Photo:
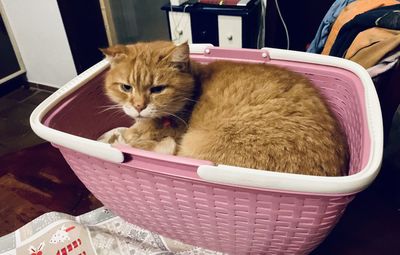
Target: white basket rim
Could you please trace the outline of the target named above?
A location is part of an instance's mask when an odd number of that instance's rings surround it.
[[[381,111],[379,102],[374,85],[366,70],[358,64],[344,59],[310,53],[267,48],[262,48],[263,52],[268,51],[270,58],[274,60],[296,61],[338,67],[348,70],[357,75],[361,80],[365,90],[365,97],[367,120],[371,142],[369,159],[364,168],[359,172],[350,176],[332,177],[324,177],[292,174],[268,171],[263,171],[223,165],[215,166],[202,165],[198,169],[197,173],[202,180],[214,183],[220,183],[235,186],[240,186],[283,191],[325,194],[351,194],[365,189],[374,179],[379,171],[383,153],[383,128]],[[108,68],[109,64],[107,60],[103,60],[87,70],[66,84],[45,100],[32,112],[30,119],[31,127],[38,136],[50,142],[73,150],[91,156],[115,163],[120,163],[124,161],[124,156],[122,152],[108,144],[73,135],[45,126],[41,122],[45,115],[64,98],[75,91],[104,70]],[[210,44],[193,44],[190,47],[191,53],[202,54]]]

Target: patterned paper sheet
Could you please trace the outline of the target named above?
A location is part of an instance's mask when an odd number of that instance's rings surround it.
[[[27,224],[13,233],[0,238],[0,255],[12,255],[16,254],[39,255],[90,255],[94,254],[101,255],[115,255],[119,254],[136,255],[169,255],[173,254],[188,255],[216,255],[220,253],[184,244],[180,242],[166,238],[128,223],[119,217],[115,216],[108,210],[103,207],[77,217],[61,213],[53,212],[45,214]]]

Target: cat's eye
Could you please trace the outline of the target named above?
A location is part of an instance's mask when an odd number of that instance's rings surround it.
[[[150,93],[154,93],[154,94],[156,93],[160,93],[168,86],[162,85],[158,85],[160,86],[154,86],[150,88]]]
[[[132,86],[127,84],[121,84],[120,86],[122,91],[127,92],[131,92],[132,90]]]

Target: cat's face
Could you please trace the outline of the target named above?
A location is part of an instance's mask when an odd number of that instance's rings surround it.
[[[110,99],[121,106],[125,113],[135,119],[146,118],[158,118],[174,114],[182,110],[188,102],[192,96],[194,88],[194,80],[189,71],[189,49],[187,44],[176,46],[169,42],[161,42],[139,43],[132,45],[123,46],[119,45],[102,50],[105,55],[111,60],[111,66],[106,78],[105,86],[105,90]]]

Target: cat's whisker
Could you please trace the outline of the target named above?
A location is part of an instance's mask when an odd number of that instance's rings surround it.
[[[111,105],[106,105],[96,106],[100,108],[109,107],[123,107],[118,104],[109,104]]]
[[[98,112],[97,113],[97,114],[101,114],[107,112],[109,113],[107,117],[110,118],[114,118],[120,115],[121,117],[126,115],[126,114],[123,110],[122,106],[117,105],[117,107],[111,107]]]
[[[119,110],[122,110],[122,108],[106,108],[108,109],[104,109],[98,112],[99,113],[103,113],[109,111],[122,112]]]
[[[103,106],[98,106],[98,108],[114,109],[118,109],[121,108],[122,110],[122,106],[120,105],[105,105]]]
[[[107,111],[114,110],[122,110],[122,106],[118,105],[107,105],[103,106],[98,106],[98,108],[105,108],[97,113],[103,113]]]
[[[190,98],[182,97],[182,99],[186,100],[184,101],[189,101],[197,103],[198,101],[199,100],[195,100]]]

